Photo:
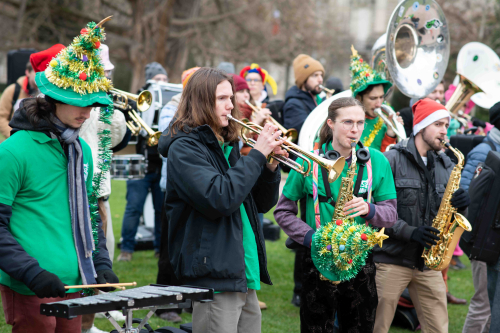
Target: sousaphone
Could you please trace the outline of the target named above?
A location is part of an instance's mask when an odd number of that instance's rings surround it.
[[[448,63],[450,51],[450,39],[447,21],[443,11],[436,1],[420,0],[406,0],[400,2],[390,18],[385,37],[381,37],[374,46],[372,50],[372,68],[380,72],[385,72],[387,79],[391,80],[403,94],[410,97],[417,98],[425,97],[435,89],[444,76]],[[320,129],[327,117],[328,107],[333,100],[340,97],[352,96],[351,91],[347,90],[328,99],[313,110],[304,123],[301,130],[298,143],[303,148],[312,150]],[[387,124],[395,128],[399,140],[405,137],[404,127],[396,121]],[[394,112],[390,107],[385,106],[380,110],[381,114],[389,115]]]

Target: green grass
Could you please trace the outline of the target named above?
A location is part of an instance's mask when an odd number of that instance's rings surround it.
[[[266,242],[269,270],[274,286],[262,285],[262,290],[258,292],[259,299],[267,304],[268,309],[262,312],[262,331],[267,333],[271,332],[299,332],[299,309],[290,304],[293,287],[293,271],[294,253],[285,248],[284,242],[286,237],[282,231],[281,239],[275,242]],[[152,251],[135,251],[132,263],[115,262],[114,270],[122,282],[129,282],[136,281],[141,286],[156,282],[157,264]],[[473,294],[472,276],[469,261],[462,256],[464,262],[467,266],[466,270],[449,272],[450,279],[449,284],[450,291],[456,296],[470,300]],[[120,237],[121,223],[125,206],[125,182],[113,181],[113,195],[110,202],[113,218],[113,228],[117,242]],[[449,333],[461,333],[468,307],[457,305],[448,306],[450,322]],[[109,332],[114,328],[106,319],[96,319],[95,325],[99,328]],[[180,326],[170,324],[154,316],[149,322],[154,329],[164,326]],[[6,333],[11,331],[10,326],[6,325],[0,302],[0,333]],[[186,312],[181,315],[184,324],[191,321],[191,315]],[[401,333],[410,331],[397,328],[391,328],[390,333]],[[135,317],[144,317],[147,311],[134,311]],[[265,216],[274,220],[271,212]],[[115,259],[120,251],[115,250]]]

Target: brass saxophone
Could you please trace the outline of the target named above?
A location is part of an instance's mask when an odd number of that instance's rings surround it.
[[[338,219],[342,219],[347,218],[343,211],[346,203],[353,199],[353,192],[354,178],[357,174],[356,169],[356,164],[357,160],[356,153],[356,141],[352,139],[351,143],[352,155],[352,160],[346,176],[342,178],[341,183],[340,189],[338,194],[332,221],[336,221]]]
[[[446,268],[449,264],[456,246],[463,232],[472,230],[470,223],[463,215],[457,213],[457,209],[453,207],[450,203],[451,198],[454,192],[458,189],[461,178],[461,174],[464,164],[464,156],[458,149],[454,148],[448,143],[442,140],[442,145],[451,150],[459,160],[452,171],[444,194],[437,214],[431,226],[439,230],[439,239],[435,245],[428,249],[424,249],[422,256],[425,260],[426,266],[433,270],[440,271]]]

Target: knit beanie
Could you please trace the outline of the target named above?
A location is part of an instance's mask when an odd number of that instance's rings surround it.
[[[498,102],[492,106],[489,110],[489,115],[490,123],[494,125],[497,129],[500,129],[500,102]]]
[[[245,79],[238,75],[234,74],[232,74],[233,79],[235,88],[235,92],[241,91],[246,89],[249,90],[249,87]]]
[[[326,88],[335,90],[334,95],[343,91],[344,90],[343,87],[342,80],[341,82],[340,78],[331,76],[331,77],[328,78],[325,83]]]
[[[146,81],[150,80],[151,79],[155,76],[159,74],[162,74],[167,75],[167,73],[163,66],[157,62],[154,62],[147,64],[145,68],[145,75]]]
[[[428,126],[440,119],[447,118],[451,121],[451,118],[449,113],[443,105],[432,100],[428,98],[426,98],[416,102],[412,107],[413,115],[413,134],[416,135],[423,129]]]
[[[234,64],[230,62],[222,62],[218,65],[217,69],[218,69],[222,70],[228,74],[235,74],[236,71],[235,68]]]
[[[186,87],[187,83],[190,78],[200,67],[194,67],[183,71],[183,72],[181,76],[181,81],[184,89]]]
[[[318,61],[309,56],[310,55],[300,54],[294,59],[293,64],[294,73],[295,79],[295,84],[300,88],[307,80],[310,75],[317,71],[322,71],[324,76],[325,71],[323,65]]]

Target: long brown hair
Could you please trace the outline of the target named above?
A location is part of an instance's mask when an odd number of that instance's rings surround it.
[[[207,124],[211,127],[219,141],[233,142],[238,141],[239,127],[237,123],[230,121],[227,127],[221,127],[220,122],[215,112],[216,102],[216,90],[218,85],[224,81],[229,81],[232,87],[233,95],[231,99],[234,107],[230,114],[235,118],[239,120],[239,110],[235,101],[234,94],[235,90],[233,78],[222,71],[214,68],[203,67],[194,72],[183,91],[178,109],[174,117],[175,120],[172,126],[171,136],[175,135],[178,131],[183,131],[187,133],[193,128]]]
[[[358,100],[354,98],[350,97],[342,97],[344,98],[339,98],[333,101],[328,108],[328,115],[327,119],[332,119],[330,120],[335,121],[338,115],[340,109],[347,107],[359,106],[364,110],[362,103]],[[325,119],[323,126],[320,131],[320,148],[325,143],[332,139],[332,132]]]

